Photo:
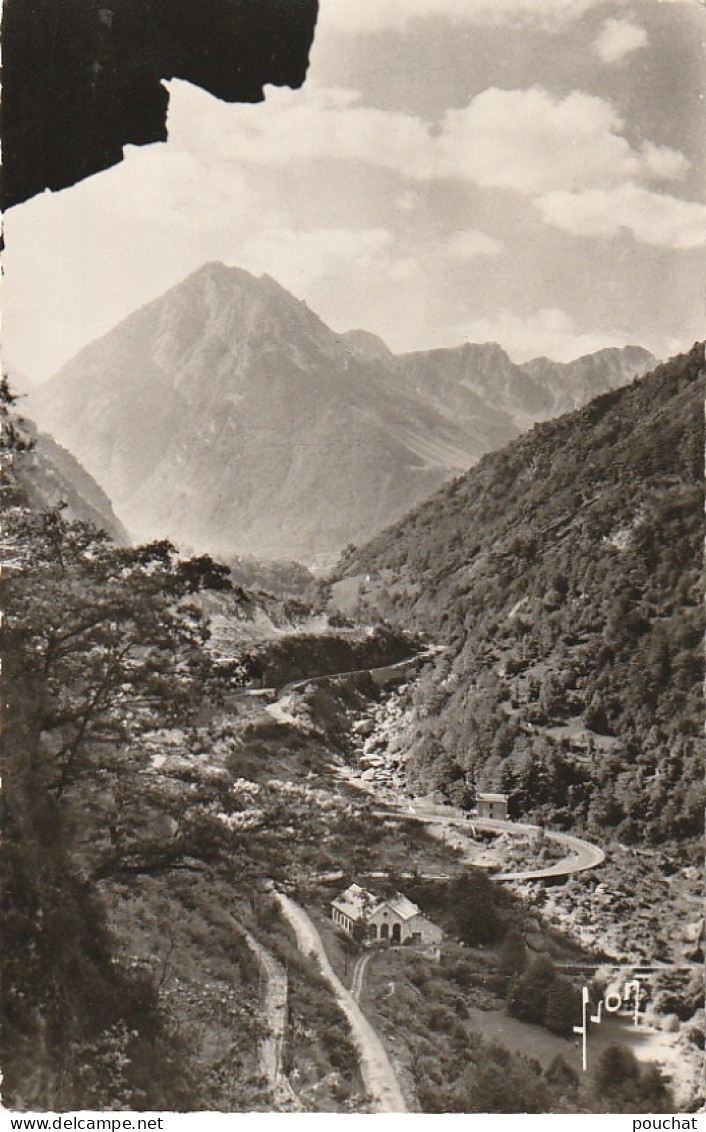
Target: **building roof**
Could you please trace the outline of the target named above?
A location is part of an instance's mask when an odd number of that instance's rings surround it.
[[[388,899],[382,899],[365,890],[354,882],[343,892],[338,895],[330,904],[354,921],[365,920],[385,906],[405,921],[421,913],[419,907],[401,893],[396,893]]]
[[[379,907],[387,906],[404,920],[410,919],[414,916],[421,914],[419,907],[402,894],[396,892],[393,897],[380,901]]]
[[[491,802],[495,801],[508,802],[508,795],[499,793],[478,793],[477,798],[478,801],[486,801]]]
[[[378,898],[365,890],[356,883],[352,883],[349,887],[337,896],[330,904],[354,921],[362,920],[379,902]]]

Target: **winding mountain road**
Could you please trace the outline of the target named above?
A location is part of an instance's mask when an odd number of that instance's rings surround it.
[[[352,1037],[359,1054],[361,1072],[365,1086],[375,1106],[375,1111],[382,1113],[407,1113],[407,1108],[397,1076],[379,1036],[360,1008],[352,994],[345,987],[332,968],[319,933],[311,919],[302,907],[283,893],[277,891],[275,895],[282,911],[295,933],[299,949],[305,955],[313,955],[318,963],[323,977],[331,988],[350,1025]]]
[[[315,674],[277,686],[257,688],[240,688],[232,693],[230,699],[234,700],[250,698],[259,699],[271,698],[276,700],[287,694],[304,688],[308,685],[350,677],[366,675],[375,676],[411,667],[420,662],[433,659],[446,650],[446,646],[434,645],[418,653],[389,664],[330,673]]]
[[[554,863],[538,869],[494,874],[494,879],[502,881],[517,881],[562,878],[600,866],[605,861],[605,854],[601,848],[594,844],[574,836],[548,829],[542,831],[547,838],[567,847],[570,851],[569,855]],[[524,825],[517,823],[507,823],[511,828],[511,832],[528,831],[534,833],[540,831],[539,827]],[[490,828],[488,823],[484,828]]]
[[[322,682],[367,674],[373,676],[404,669],[427,660],[433,659],[445,651],[445,646],[436,645],[393,663],[373,667],[369,666],[357,669],[334,673],[317,675],[286,683],[277,689],[277,694],[280,695],[304,688],[309,684]]]
[[[532,824],[491,819],[478,819],[451,812],[448,807],[425,807],[421,804],[400,802],[395,812],[401,817],[430,824],[443,824],[522,836],[543,834],[549,839],[569,850],[560,860],[539,868],[493,873],[494,880],[511,882],[559,879],[598,867],[605,861],[605,854],[599,847],[583,839],[559,831],[544,829]],[[282,685],[279,689],[252,689],[241,694],[261,697],[270,694],[276,699],[264,709],[279,722],[296,724],[296,719],[287,710],[290,705],[286,698],[289,694],[310,684],[365,674],[372,676],[406,668],[418,663],[436,658],[446,650],[446,646],[434,645],[422,651],[393,664],[371,668],[364,668],[337,673],[316,675]],[[345,774],[348,783],[376,796],[376,791],[367,783],[363,783],[354,774]]]
[[[572,835],[526,823],[493,819],[482,819],[435,812],[436,808],[428,808],[414,804],[409,812],[404,814],[405,818],[421,821],[428,824],[445,824],[460,828],[467,827],[470,831],[481,830],[499,833],[506,832],[512,835],[527,836],[542,835],[568,849],[567,855],[554,863],[535,869],[505,872],[492,874],[494,880],[507,881],[526,881],[565,877],[597,867],[605,861],[605,854],[598,846]]]

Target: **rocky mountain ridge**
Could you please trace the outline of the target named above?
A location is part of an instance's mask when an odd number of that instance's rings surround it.
[[[320,566],[332,562],[345,544],[367,539],[488,452],[512,440],[523,427],[593,387],[616,384],[647,364],[648,354],[636,348],[584,367],[576,394],[562,387],[562,374],[575,371],[543,360],[520,368],[495,344],[394,356],[380,339],[362,330],[336,335],[318,316],[267,275],[257,278],[240,269],[211,262],[79,353],[56,377],[31,395],[31,406],[40,423],[76,455],[105,490],[134,538],[170,537],[186,549],[274,558],[287,557]]]

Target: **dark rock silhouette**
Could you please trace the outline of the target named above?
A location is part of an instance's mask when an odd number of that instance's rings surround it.
[[[2,205],[6,209],[48,188],[56,191],[122,161],[124,144],[146,144],[167,139],[166,119],[169,95],[161,80],[180,77],[229,102],[258,102],[264,98],[263,85],[300,87],[305,78],[319,0],[156,0],[6,0],[3,15],[3,160]]]

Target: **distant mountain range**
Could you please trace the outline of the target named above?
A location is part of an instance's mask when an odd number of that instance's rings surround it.
[[[99,481],[133,538],[170,537],[182,546],[214,553],[294,558],[312,565],[329,565],[345,545],[369,538],[491,450],[502,446],[533,422],[563,412],[649,368],[653,357],[638,347],[604,351],[564,366],[544,358],[516,366],[498,345],[473,345],[394,356],[381,339],[361,329],[338,335],[272,279],[211,262],[84,349],[51,380],[29,395],[33,415]]]

